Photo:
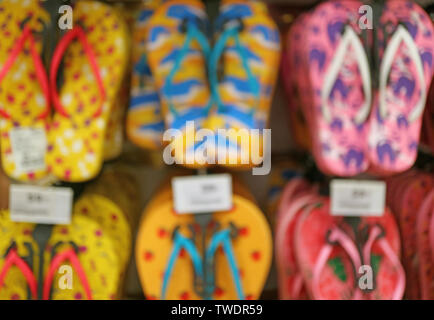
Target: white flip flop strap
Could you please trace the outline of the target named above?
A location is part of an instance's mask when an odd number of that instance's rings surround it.
[[[355,119],[356,124],[361,124],[366,121],[370,112],[372,96],[372,91],[370,69],[368,59],[362,43],[354,30],[350,26],[346,26],[345,31],[341,38],[339,45],[332,61],[325,76],[322,93],[321,94],[321,102],[322,113],[325,119],[329,123],[331,123],[332,119],[331,113],[329,107],[329,96],[341,69],[343,61],[351,45],[355,51],[360,72],[361,73],[363,89],[365,97],[365,100],[360,110],[356,116]]]
[[[389,74],[397,51],[401,43],[403,42],[407,45],[409,54],[416,67],[417,75],[421,84],[420,88],[421,90],[421,94],[420,99],[408,117],[408,121],[412,122],[421,117],[424,109],[427,95],[422,59],[421,58],[417,47],[412,37],[405,27],[399,25],[389,42],[384,54],[382,63],[380,69],[379,103],[380,101],[379,107],[380,115],[383,119],[387,117],[387,112],[386,91]]]

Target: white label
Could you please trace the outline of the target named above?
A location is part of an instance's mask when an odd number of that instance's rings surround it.
[[[330,185],[331,199],[331,213],[335,216],[383,216],[385,209],[386,187],[385,182],[381,181],[357,180],[338,180],[332,180]]]
[[[12,154],[16,167],[16,174],[25,174],[37,171],[42,171],[46,169],[45,158],[47,146],[46,132],[41,128],[15,128],[10,131],[10,135]]]
[[[73,192],[71,188],[28,186],[29,185],[10,185],[10,210],[11,220],[17,222],[22,222],[44,224],[70,224],[73,198]]]
[[[231,175],[227,174],[219,174],[217,175],[191,176],[185,177],[176,177],[172,179],[172,185],[174,201],[174,209],[179,214],[200,214],[211,213],[221,211],[227,211],[232,209],[232,182]]]

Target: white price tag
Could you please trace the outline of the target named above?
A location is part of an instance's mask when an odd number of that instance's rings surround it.
[[[12,153],[16,167],[17,174],[24,174],[36,171],[42,171],[46,169],[45,158],[47,146],[46,132],[41,128],[15,128],[10,131],[10,137]]]
[[[335,216],[383,216],[385,209],[386,187],[385,182],[381,181],[359,180],[343,180],[337,179],[331,181],[330,185],[331,205],[331,214]]]
[[[43,187],[23,185],[10,185],[10,212],[11,220],[17,222],[22,222],[44,224],[70,224],[71,220],[72,205],[73,199],[73,190],[70,188],[61,188]]]
[[[174,201],[174,209],[179,214],[192,214],[211,213],[219,211],[227,211],[232,209],[232,179],[230,174],[218,174],[216,175],[193,176],[183,177],[176,177],[172,179],[172,185]]]

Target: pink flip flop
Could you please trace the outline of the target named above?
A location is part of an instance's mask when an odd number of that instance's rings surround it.
[[[421,129],[422,117],[433,72],[434,36],[434,29],[428,15],[416,4],[410,1],[397,1],[387,1],[383,11],[379,29],[383,31],[384,50],[378,50],[380,64],[379,69],[379,85],[378,92],[374,95],[373,110],[370,119],[371,126],[369,136],[369,157],[371,164],[371,171],[378,174],[386,175],[404,171],[412,166],[416,158]]]
[[[349,235],[339,226],[344,223],[342,217],[334,217],[329,214],[329,200],[323,200],[322,204],[318,206],[304,210],[301,217],[297,220],[295,235],[295,250],[298,264],[311,299],[320,300],[362,299],[361,291],[358,287],[356,271],[358,271],[362,263],[360,255],[356,245]]]
[[[368,298],[375,300],[399,300],[403,297],[405,288],[406,278],[404,269],[400,261],[400,252],[401,248],[399,230],[392,213],[387,209],[382,217],[374,217],[362,218],[361,229],[366,239],[362,248],[363,264],[371,266],[374,274],[374,289],[369,293]]]
[[[305,108],[311,107],[305,113],[308,120],[313,142],[313,152],[318,166],[324,173],[340,176],[354,176],[366,170],[369,164],[366,154],[366,139],[368,132],[368,118],[371,106],[371,79],[368,58],[361,40],[362,31],[359,27],[358,20],[358,11],[363,2],[357,1],[342,1],[324,2],[318,6],[306,20],[304,27],[305,46],[302,55],[308,59],[307,68],[308,79],[310,83],[310,94],[313,102]]]
[[[310,184],[304,179],[300,177],[296,177],[298,178],[294,178],[289,182],[288,182],[284,189],[280,198],[276,216],[276,221],[279,221],[284,212],[286,212],[296,196],[309,192],[309,191],[314,192],[314,187]]]
[[[280,215],[280,219],[276,225],[275,236],[275,251],[277,268],[278,280],[279,298],[284,300],[303,299],[307,299],[307,294],[303,283],[303,279],[297,264],[294,248],[294,231],[297,220],[305,208],[309,208],[318,205],[319,196],[312,194],[305,194],[299,196],[290,203]]]
[[[420,174],[416,176],[410,177],[405,182],[406,187],[401,194],[401,201],[396,205],[400,207],[399,223],[403,241],[403,262],[405,267],[407,278],[407,283],[406,298],[411,299],[420,299],[419,270],[419,260],[417,246],[417,214],[427,194],[433,189],[434,185],[432,177],[426,174]]]

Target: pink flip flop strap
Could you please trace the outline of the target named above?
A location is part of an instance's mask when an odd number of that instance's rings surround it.
[[[361,259],[358,251],[356,246],[351,238],[342,230],[335,226],[331,230],[328,240],[334,242],[339,243],[349,256],[353,264],[357,273],[361,265]],[[324,297],[323,297],[319,288],[320,277],[333,250],[334,244],[326,243],[321,249],[316,261],[313,272],[312,287],[312,291],[315,298],[319,300],[328,300]],[[361,292],[355,287],[355,292],[353,296],[353,300],[359,300],[361,297]]]
[[[299,271],[294,278],[294,283],[291,292],[291,298],[294,299],[299,299],[302,292],[303,286],[304,286],[304,282],[302,274]]]
[[[369,265],[371,264],[371,254],[373,245],[375,241],[378,241],[378,244],[385,254],[385,255],[392,263],[396,268],[398,275],[398,281],[393,293],[392,300],[398,300],[402,299],[404,293],[405,287],[405,272],[403,267],[399,258],[392,248],[389,243],[384,236],[381,236],[382,232],[381,228],[375,225],[371,230],[367,241],[363,248],[363,255],[365,263]]]
[[[9,72],[20,53],[24,50],[24,46],[28,40],[30,43],[30,51],[33,62],[35,67],[36,75],[41,87],[46,100],[46,109],[36,118],[43,119],[49,115],[50,109],[50,96],[48,80],[42,61],[35,47],[35,42],[32,31],[29,26],[25,26],[21,35],[17,40],[9,56],[3,65],[0,71],[0,83]],[[11,116],[5,109],[0,109],[0,116],[10,120]]]
[[[0,289],[3,287],[5,279],[10,269],[15,264],[20,270],[24,276],[30,289],[31,294],[33,299],[37,299],[37,281],[32,271],[28,265],[18,254],[16,248],[12,248],[7,255],[3,266],[0,273]]]

